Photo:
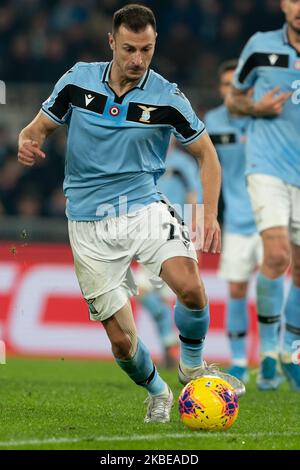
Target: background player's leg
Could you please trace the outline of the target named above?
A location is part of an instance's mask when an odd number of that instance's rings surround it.
[[[292,253],[292,281],[289,293],[285,307],[285,328],[283,348],[281,355],[282,367],[290,382],[293,388],[300,391],[300,359],[299,355],[300,347],[300,246],[293,244],[291,245]],[[294,357],[298,359],[298,365],[294,358]]]
[[[173,330],[173,315],[171,306],[159,295],[158,289],[154,289],[151,291],[139,289],[139,294],[138,300],[148,311],[150,313],[156,324],[164,354],[164,366],[171,368],[175,366],[175,360],[170,353],[170,349],[177,344],[176,337]]]
[[[231,353],[231,359],[232,365],[228,372],[231,374],[244,381],[247,379],[247,351],[246,344],[248,328],[248,318],[247,299],[246,299],[248,283],[246,282],[229,282],[229,298],[227,306],[227,331]]]
[[[275,227],[262,232],[264,255],[263,262],[257,278],[257,306],[261,347],[262,362],[260,374],[258,378],[258,387],[264,389],[277,388],[280,381],[277,380],[276,367],[279,349],[279,335],[280,321],[284,297],[284,278],[283,276],[289,265],[290,259],[290,251],[287,227]]]
[[[177,300],[175,308],[175,322],[180,334],[180,365],[183,372],[199,367],[203,364],[203,350],[204,342],[209,326],[209,307],[203,284],[200,278],[197,263],[193,259],[185,257],[174,257],[166,260],[162,265],[161,277],[177,295]]]

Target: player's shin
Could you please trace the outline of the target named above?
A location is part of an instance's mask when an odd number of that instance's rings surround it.
[[[190,309],[186,307],[177,300],[175,308],[175,322],[179,331],[180,345],[180,364],[182,369],[193,369],[203,365],[203,354],[204,342],[209,326],[209,321],[210,317],[208,304],[202,309]]]
[[[168,346],[176,344],[176,338],[173,332],[173,325],[172,310],[170,306],[155,292],[148,292],[139,298],[141,303],[151,314],[157,325],[158,330],[163,347],[168,347]]]
[[[246,298],[230,298],[228,302],[227,319],[227,332],[230,346],[231,354],[231,361],[233,366],[243,367],[243,368],[247,367],[247,356],[246,345],[248,325],[248,321],[247,302]]]
[[[123,370],[136,384],[141,386],[147,390],[150,395],[160,395],[164,393],[168,393],[168,388],[166,383],[162,380],[151,358],[149,351],[139,338],[138,341],[137,348],[132,358],[124,360],[116,357],[116,361]]]
[[[285,356],[287,362],[292,362],[291,357],[297,350],[300,346],[300,288],[293,283],[292,284],[289,293],[285,308],[285,328],[283,348],[283,356]]]
[[[283,276],[275,279],[269,279],[259,272],[257,279],[257,305],[259,326],[261,349],[261,353],[263,357],[267,356],[277,358],[279,346],[279,334],[280,320],[284,297],[284,280]]]

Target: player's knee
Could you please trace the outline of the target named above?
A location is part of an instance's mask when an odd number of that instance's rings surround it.
[[[117,359],[125,360],[129,359],[133,356],[132,351],[132,343],[129,336],[125,334],[116,338],[112,341],[112,351],[114,355]]]
[[[247,284],[245,283],[230,283],[230,297],[234,299],[241,299],[245,298],[247,291]]]
[[[203,285],[200,281],[195,283],[191,283],[183,285],[178,296],[181,303],[185,305],[187,308],[194,309],[203,309],[207,302],[207,301]]]
[[[282,248],[278,248],[275,250],[271,250],[265,257],[265,263],[268,268],[273,271],[275,275],[280,275],[284,274],[290,263],[290,255],[288,250],[283,247]]]

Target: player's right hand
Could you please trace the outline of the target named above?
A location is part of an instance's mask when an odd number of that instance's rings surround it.
[[[255,116],[277,116],[282,113],[284,104],[289,99],[292,94],[291,92],[283,92],[279,94],[280,90],[280,87],[275,87],[264,95],[260,100],[255,103]]]
[[[31,140],[23,140],[23,142],[19,145],[18,154],[18,162],[26,166],[33,166],[35,163],[37,157],[45,159],[44,158],[46,157],[45,153],[41,150],[37,141]]]

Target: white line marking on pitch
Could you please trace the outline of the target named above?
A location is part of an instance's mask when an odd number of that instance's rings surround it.
[[[197,434],[193,433],[180,433],[136,435],[122,436],[91,436],[72,438],[64,437],[66,438],[59,438],[39,439],[12,441],[0,441],[0,447],[11,447],[31,445],[61,444],[66,443],[93,442],[135,441],[147,440],[176,439],[182,439],[195,438]],[[300,436],[300,432],[268,432],[246,433],[233,433],[207,432],[205,433],[199,432],[198,436],[202,438],[212,438],[216,437],[227,438],[235,438],[240,439],[245,438],[268,437],[277,437],[275,436],[285,437]]]

